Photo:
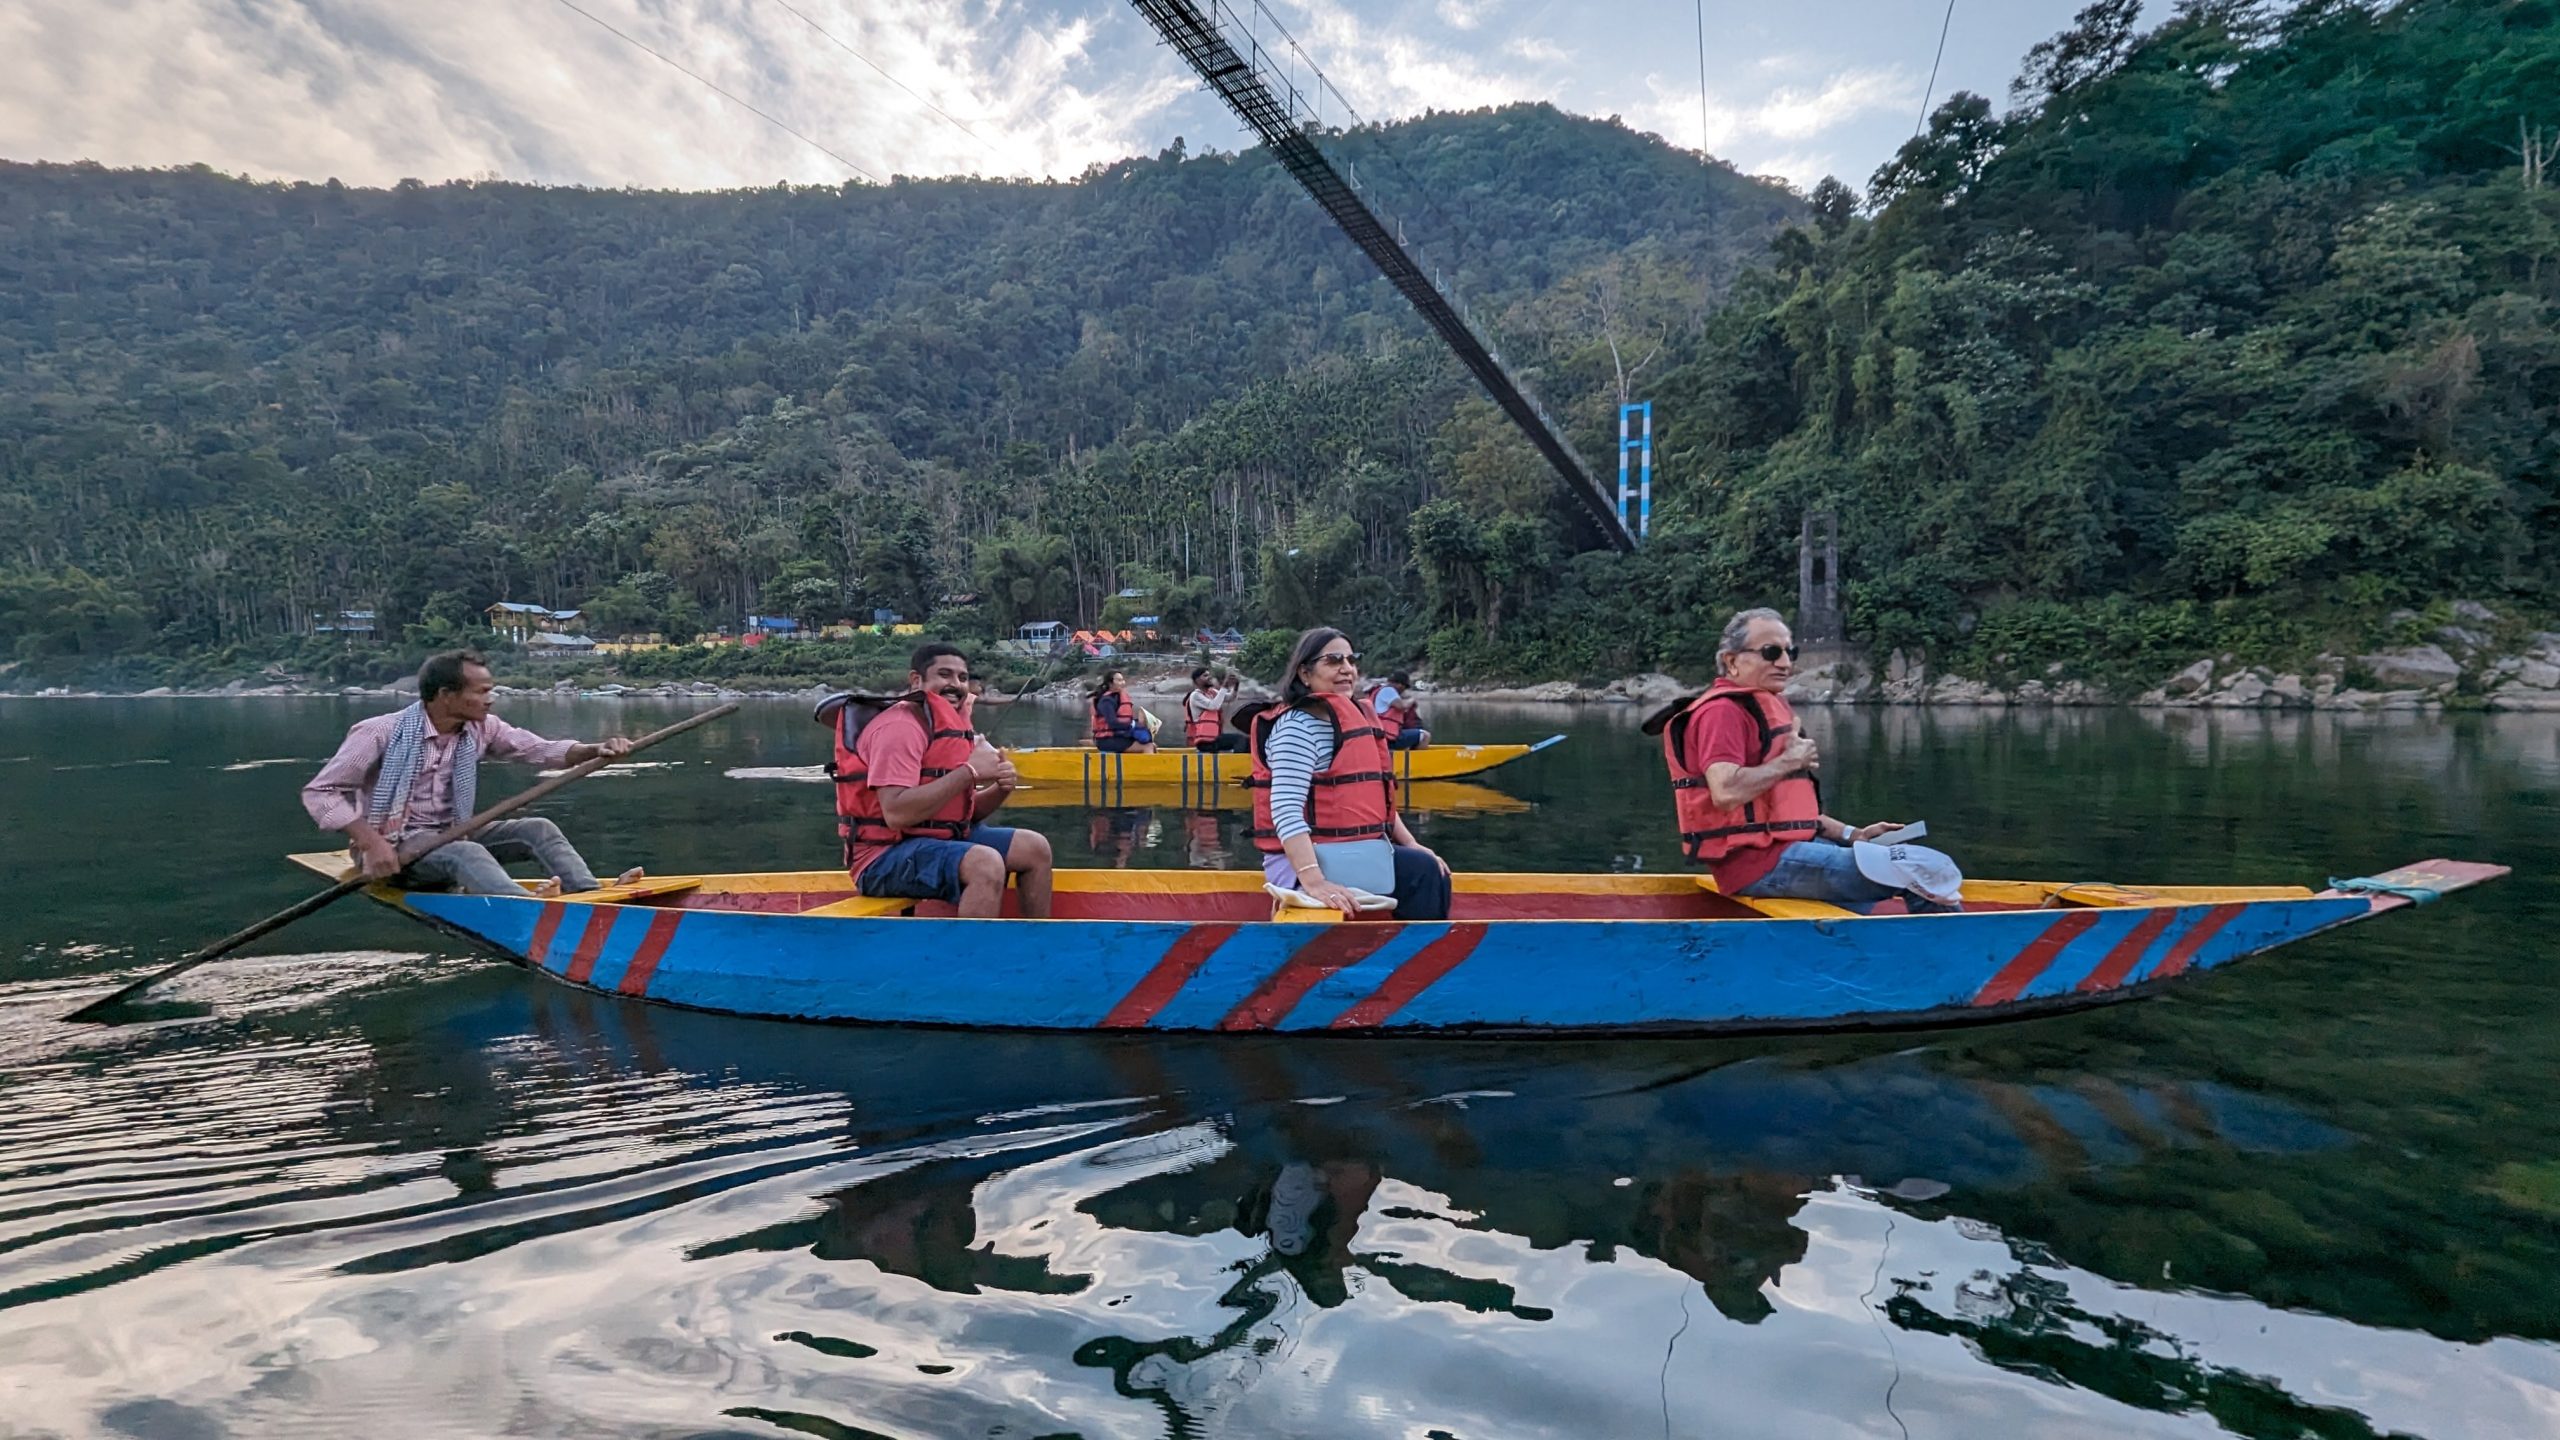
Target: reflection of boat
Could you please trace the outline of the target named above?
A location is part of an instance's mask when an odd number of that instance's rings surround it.
[[[1072,781],[1027,783],[1007,798],[1007,810],[1025,807],[1083,807],[1197,809],[1216,807],[1235,808],[1250,806],[1252,790],[1234,785],[1213,787],[1204,795],[1196,788],[1165,785],[1087,786]],[[1462,814],[1515,814],[1530,811],[1530,803],[1484,785],[1461,781],[1418,781],[1399,789],[1399,808],[1409,813]]]
[[[2318,895],[2302,887],[2126,887],[1969,881],[1964,914],[1862,916],[1805,901],[1734,901],[1683,875],[1460,874],[1450,922],[1342,921],[1330,911],[1294,911],[1275,922],[1258,874],[1214,871],[1059,871],[1054,920],[959,920],[937,905],[859,897],[840,871],[670,877],[558,899],[371,890],[373,897],[576,985],[697,1008],[780,1018],[1037,1029],[1602,1031],[1742,1032],[1978,1022],[2106,1003],[2316,933],[2506,874],[2503,866],[2432,860]],[[295,857],[323,875],[344,873],[340,853]]]
[[[1246,786],[1084,782],[1072,781],[1024,784],[1007,799],[1007,808],[1093,806],[1192,809],[1249,807],[1252,791]],[[1408,812],[1455,814],[1515,814],[1530,811],[1530,803],[1483,785],[1459,781],[1418,780],[1399,788],[1399,807]],[[724,772],[731,779],[770,779],[809,783],[827,783],[826,769],[823,765],[735,767]]]
[[[1241,789],[1252,768],[1249,756],[1238,753],[1202,753],[1171,748],[1147,754],[1100,752],[1087,746],[1009,748],[1007,752],[1023,782],[1073,785],[1114,792],[1096,803],[1140,803],[1118,798],[1119,787],[1162,786],[1195,795],[1203,791],[1213,797],[1226,789]],[[1438,744],[1394,752],[1396,773],[1404,781],[1457,778],[1481,773],[1560,743],[1565,737],[1557,734],[1532,744]],[[1219,803],[1214,797],[1196,803]]]

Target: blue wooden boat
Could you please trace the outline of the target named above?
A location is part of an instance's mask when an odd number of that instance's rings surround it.
[[[1808,901],[1738,901],[1692,875],[1459,874],[1449,922],[1346,921],[1328,911],[1274,911],[1255,871],[1058,871],[1054,919],[957,919],[941,904],[862,898],[837,871],[664,877],[567,898],[473,896],[371,887],[373,898],[576,987],[714,1012],[798,1020],[1071,1031],[1590,1033],[1739,1033],[1936,1025],[2010,1019],[2126,999],[2302,938],[2505,875],[2503,866],[2437,859],[2323,889],[1970,881],[1963,914],[1857,914]],[[344,874],[345,854],[292,857],[325,876]]]

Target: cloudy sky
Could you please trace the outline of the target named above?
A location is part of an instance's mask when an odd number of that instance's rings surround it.
[[[0,52],[14,57],[0,97],[0,157],[152,166],[202,162],[232,173],[370,184],[490,175],[551,183],[688,188],[958,173],[1060,176],[1184,136],[1193,148],[1238,149],[1243,132],[1123,0],[9,0],[0,6]],[[1945,8],[1936,0],[1705,0],[1705,94],[1700,89],[1697,0],[1264,0],[1366,119],[1537,98],[1628,123],[1805,187],[1828,172],[1861,184],[1915,124]],[[2076,0],[1958,0],[1936,94],[1963,87],[2001,98],[2024,50],[2067,24]]]

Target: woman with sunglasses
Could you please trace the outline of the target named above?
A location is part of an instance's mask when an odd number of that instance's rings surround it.
[[[1415,839],[1397,811],[1392,765],[1385,729],[1359,701],[1359,656],[1341,631],[1322,626],[1299,637],[1281,684],[1281,702],[1249,720],[1256,807],[1252,834],[1271,884],[1299,890],[1350,917],[1357,909],[1351,889],[1395,896],[1398,920],[1440,920],[1448,917],[1451,889],[1448,866]]]
[[[1685,856],[1709,868],[1721,893],[1740,897],[1820,900],[1860,911],[1899,895],[1914,912],[1960,908],[1960,875],[1944,855],[1914,846],[1857,845],[1902,826],[1887,820],[1857,828],[1823,813],[1817,778],[1818,746],[1799,729],[1783,694],[1799,651],[1779,612],[1764,608],[1742,611],[1731,618],[1720,639],[1717,680],[1711,688],[1674,704],[1646,721],[1645,730],[1662,734]]]

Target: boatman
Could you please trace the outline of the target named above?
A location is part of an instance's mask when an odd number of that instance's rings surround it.
[[[483,657],[469,650],[433,654],[418,671],[419,701],[399,711],[358,721],[335,754],[301,792],[306,809],[321,829],[344,831],[365,878],[480,895],[520,896],[525,892],[506,872],[505,862],[533,860],[550,876],[540,893],[578,893],[599,886],[589,866],[552,821],[539,818],[505,819],[485,827],[472,839],[440,846],[401,868],[395,849],[407,837],[430,835],[475,814],[479,763],[484,757],[552,767],[628,753],[631,742],[620,737],[594,742],[550,740],[491,715],[493,680]],[[629,884],[644,874],[636,867],[616,879]]]
[[[1739,612],[1728,622],[1719,641],[1718,678],[1708,690],[1684,698],[1645,721],[1644,730],[1662,735],[1684,855],[1710,869],[1722,894],[1745,898],[1793,898],[1828,902],[1863,913],[1879,902],[1899,896],[1913,913],[1961,909],[1961,874],[1945,854],[1915,845],[1870,843],[1903,825],[1885,820],[1857,828],[1821,812],[1816,742],[1800,732],[1784,694],[1799,650],[1779,613],[1760,607]]]
[[[821,702],[817,718],[833,730],[836,803],[847,868],[863,896],[945,900],[966,918],[998,916],[1008,875],[1012,876],[1023,918],[1046,918],[1051,912],[1053,863],[1051,843],[1039,832],[984,823],[1007,801],[1019,781],[1012,764],[970,726],[971,667],[963,651],[936,641],[913,652],[907,693],[884,701],[840,694]]]

